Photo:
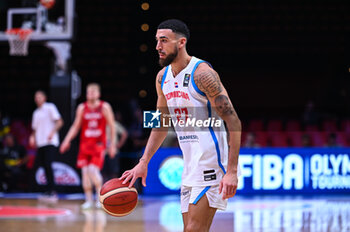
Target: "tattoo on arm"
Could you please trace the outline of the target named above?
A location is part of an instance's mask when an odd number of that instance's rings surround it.
[[[219,114],[226,115],[230,115],[234,114],[234,110],[227,96],[223,95],[220,95],[215,98],[215,102],[216,108]]]
[[[213,97],[221,93],[222,89],[220,80],[218,75],[215,71],[211,70],[207,70],[209,71],[199,73],[199,74],[194,76],[194,80],[200,90],[204,92],[207,96],[212,97]]]
[[[158,83],[161,84],[162,82],[162,77],[164,76],[159,74],[157,78]]]

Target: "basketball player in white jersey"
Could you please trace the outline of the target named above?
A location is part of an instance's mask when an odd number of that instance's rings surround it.
[[[187,53],[186,44],[189,38],[189,31],[185,23],[179,20],[171,19],[163,22],[159,25],[156,35],[157,44],[156,49],[159,55],[159,64],[164,67],[158,74],[156,78],[156,86],[158,98],[157,103],[157,108],[162,110],[163,114],[170,114],[173,121],[180,120],[186,120],[190,115],[195,116],[199,119],[205,119],[216,117],[225,122],[227,129],[226,131],[223,124],[214,130],[212,125],[205,128],[175,128],[184,159],[184,169],[182,177],[181,198],[181,207],[184,224],[184,231],[209,231],[212,221],[217,209],[225,210],[227,203],[227,199],[235,195],[238,182],[238,161],[241,133],[241,123],[233,107],[226,90],[223,86],[217,73],[209,64]],[[134,184],[137,178],[142,177],[142,184],[146,187],[147,165],[154,154],[161,145],[167,134],[167,130],[161,129],[153,129],[150,136],[143,155],[139,162],[134,168],[123,173],[121,179],[125,182],[130,181],[130,187]]]

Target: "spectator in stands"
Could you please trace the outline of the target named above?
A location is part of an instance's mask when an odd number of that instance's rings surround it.
[[[250,148],[258,148],[261,146],[257,143],[256,138],[256,134],[252,132],[248,132],[247,134],[245,144],[244,142],[243,147]]]
[[[332,148],[341,147],[341,145],[337,143],[337,135],[334,133],[329,133],[327,139],[325,146],[326,147]]]
[[[102,170],[102,174],[106,180],[118,177],[120,173],[120,159],[119,155],[121,149],[125,143],[128,137],[128,133],[127,131],[122,124],[122,115],[120,112],[116,112],[115,115],[115,125],[116,135],[114,144],[116,145],[116,157],[112,158],[107,154],[105,158],[104,166]],[[110,131],[109,133],[110,128],[108,126],[107,129],[107,143],[109,147],[110,141]]]
[[[1,111],[0,112],[0,146],[1,144],[2,138],[7,134],[10,132],[10,122],[9,118],[3,115]]]
[[[302,137],[302,147],[311,147],[312,145],[311,138],[309,134],[303,134]]]
[[[17,144],[13,135],[12,134],[8,134],[4,136],[3,143],[3,147],[0,152],[1,161],[0,170],[1,180],[1,184],[2,190],[7,191],[25,190],[25,187],[27,183],[26,179],[27,173],[26,164],[28,161],[28,156],[25,148],[21,145]]]
[[[319,121],[319,115],[317,111],[315,110],[315,106],[313,101],[310,101],[306,104],[305,109],[305,110],[303,114],[303,121],[305,126],[317,126],[317,125]]]

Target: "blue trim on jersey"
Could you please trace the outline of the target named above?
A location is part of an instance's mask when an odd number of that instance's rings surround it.
[[[199,64],[204,62],[206,61],[200,60],[195,64],[195,65],[192,71],[191,75],[191,79],[192,85],[197,92],[203,96],[206,96],[205,93],[200,90],[195,83],[194,80],[193,75],[194,77],[194,73]]]
[[[207,186],[206,188],[202,190],[202,191],[197,197],[193,203],[193,204],[197,204],[197,203],[202,197],[210,188],[212,186]]]
[[[217,138],[212,127],[210,126],[209,125],[209,130],[213,139],[213,140],[215,144],[217,155],[218,160],[218,164],[224,173],[225,175],[226,173],[225,168],[223,166],[221,162],[221,159],[220,150]],[[208,113],[208,117],[211,118],[211,105],[209,99],[207,103]]]
[[[166,78],[166,77],[168,70],[169,66],[167,66],[164,73],[162,77],[161,88],[162,89],[163,89],[163,85]]]
[[[211,68],[213,68],[211,64],[209,62],[205,61]]]

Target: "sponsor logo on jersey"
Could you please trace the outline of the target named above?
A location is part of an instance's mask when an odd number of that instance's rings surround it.
[[[185,74],[183,83],[183,87],[188,87],[191,74]]]
[[[178,88],[178,82],[175,82],[174,84],[175,88]]]
[[[86,129],[85,132],[85,137],[98,137],[102,135],[102,131],[99,129]]]
[[[204,181],[207,181],[216,180],[216,177],[215,170],[213,169],[209,170],[207,170],[203,171],[204,177]]]
[[[165,96],[167,100],[169,100],[173,98],[180,98],[190,101],[190,99],[187,93],[186,93],[182,91],[174,91],[167,93]]]
[[[102,117],[101,113],[97,112],[93,112],[89,113],[85,113],[84,115],[84,118],[87,120],[96,119],[100,119]]]
[[[213,169],[209,170],[207,170],[203,171],[203,174],[215,173],[215,170]]]
[[[186,196],[186,195],[190,194],[190,191],[188,190],[186,191],[182,191],[181,194],[182,196]]]
[[[197,135],[188,135],[184,136],[179,136],[179,139],[180,141],[185,140],[198,140],[199,139]]]
[[[204,177],[204,181],[207,181],[216,180],[216,174],[211,174],[209,175],[205,175]]]

